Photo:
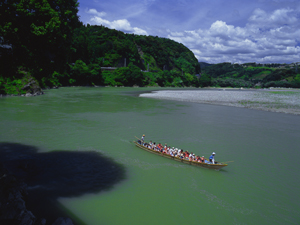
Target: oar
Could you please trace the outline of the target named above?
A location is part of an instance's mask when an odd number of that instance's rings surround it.
[[[235,162],[233,161],[229,161],[225,162],[221,162],[225,164],[228,163]]]
[[[139,141],[140,139],[139,138],[135,136],[135,139],[136,137]]]

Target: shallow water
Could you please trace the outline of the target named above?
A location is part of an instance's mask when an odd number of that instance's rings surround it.
[[[62,196],[57,199],[59,203],[66,212],[77,217],[79,224],[197,224],[205,223],[216,224],[300,224],[300,197],[298,193],[300,184],[298,172],[300,168],[297,160],[300,156],[299,148],[300,140],[300,116],[231,107],[141,98],[137,97],[138,93],[153,90],[149,88],[62,88],[47,91],[45,95],[31,98],[11,97],[0,99],[0,141],[35,146],[41,154],[56,150],[73,151],[95,151],[123,166],[126,174],[125,178],[114,184],[111,188],[94,193],[87,192],[75,197]],[[181,148],[208,157],[212,151],[216,151],[216,161],[235,161],[219,172],[178,163],[143,151],[133,145],[132,141],[146,133],[146,139]],[[91,180],[96,178],[90,175]]]

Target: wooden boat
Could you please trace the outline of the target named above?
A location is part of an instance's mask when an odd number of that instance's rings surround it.
[[[219,163],[213,164],[209,162],[208,163],[202,162],[190,161],[185,159],[181,159],[177,157],[172,156],[168,154],[167,154],[157,151],[154,150],[144,146],[135,141],[134,140],[135,145],[140,148],[148,152],[165,157],[179,162],[195,166],[197,166],[212,169],[219,170],[224,167],[228,165],[228,164],[223,163]],[[206,160],[208,161],[207,158]]]

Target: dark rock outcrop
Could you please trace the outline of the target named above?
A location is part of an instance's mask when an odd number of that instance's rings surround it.
[[[34,222],[36,222],[36,218],[31,212],[26,209],[26,205],[24,200],[27,196],[26,186],[25,183],[19,181],[6,169],[1,164],[0,173],[0,213],[0,220],[1,224],[24,224],[33,225],[38,224]]]
[[[25,90],[27,92],[25,96],[27,97],[29,96],[33,96],[40,95],[44,94],[42,90],[37,81],[36,81],[32,78],[30,79],[29,79],[27,84],[23,86],[22,90]]]

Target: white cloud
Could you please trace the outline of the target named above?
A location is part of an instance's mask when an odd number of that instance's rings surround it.
[[[99,12],[95,9],[91,9],[87,10],[86,8],[86,13],[88,14],[92,14],[97,16],[99,17],[103,17],[107,14],[104,12]]]
[[[135,34],[142,35],[148,35],[148,34],[145,30],[135,27],[131,28],[133,29],[133,33]]]
[[[140,28],[136,27],[132,27],[130,23],[127,19],[120,19],[111,21],[101,18],[107,14],[103,12],[97,12],[97,10],[93,9],[89,9],[87,12],[90,14],[94,15],[90,20],[91,24],[96,25],[102,25],[112,29],[120,30],[126,32],[133,33],[139,35],[148,35],[148,33],[144,30]]]
[[[249,20],[252,24],[260,27],[269,28],[281,26],[286,25],[292,25],[296,23],[298,21],[297,16],[297,12],[293,10],[288,8],[283,8],[285,9],[278,9],[271,13],[268,13],[263,10],[259,9],[256,9],[253,13],[253,14],[249,19]]]
[[[184,44],[193,51],[198,60],[212,63],[227,62],[278,62],[292,62],[299,61],[300,53],[300,47],[296,45],[300,43],[300,23],[298,14],[300,13],[293,9],[285,8],[268,13],[260,9],[256,9],[250,17],[247,24],[243,27],[236,27],[220,20],[215,21],[208,29],[203,29],[180,32],[174,32],[168,31],[168,38]]]

